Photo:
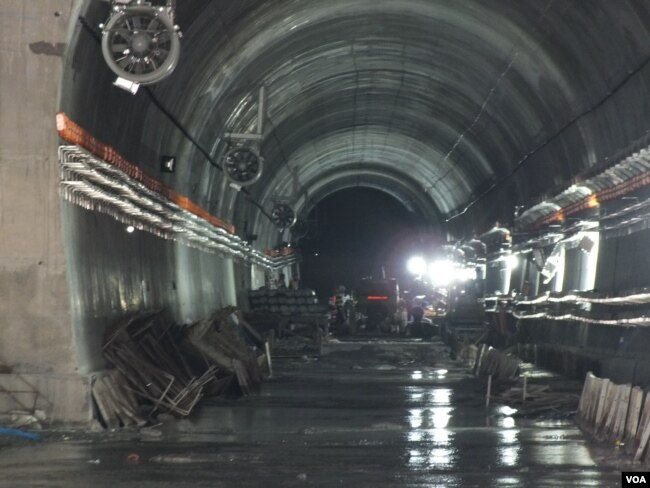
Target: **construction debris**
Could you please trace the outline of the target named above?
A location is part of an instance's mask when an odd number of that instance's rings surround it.
[[[522,371],[525,367],[517,356],[492,348],[485,344],[478,346],[471,344],[461,350],[464,359],[469,362],[476,377],[488,377],[488,391],[486,397],[486,405],[490,405],[490,400],[494,400],[517,410],[515,415],[524,417],[548,415],[555,416],[568,416],[574,414],[578,406],[579,396],[571,391],[567,391],[566,385],[559,385],[560,391],[552,391],[550,384],[530,384],[528,375],[522,375]],[[491,380],[497,381],[496,386]]]
[[[248,394],[263,380],[259,364],[266,364],[264,347],[260,348],[257,342],[262,339],[241,326],[241,318],[235,308],[227,307],[208,319],[185,326],[177,326],[165,320],[162,313],[138,313],[123,320],[107,333],[103,353],[114,369],[101,374],[94,379],[92,392],[100,419],[107,428],[131,425],[141,426],[158,413],[169,413],[187,417],[203,396],[222,394],[232,385],[237,385],[241,394]]]
[[[501,381],[508,380],[512,380],[519,376],[521,362],[519,358],[510,354],[506,354],[485,344],[481,344],[474,366],[474,373],[478,376],[492,376],[496,379]]]
[[[497,395],[496,400],[518,410],[515,416],[533,416],[551,413],[561,413],[572,414],[576,411],[579,400],[579,395],[573,393],[563,392],[553,392],[549,385],[540,384],[534,385],[529,385],[525,381],[522,386],[511,387]]]

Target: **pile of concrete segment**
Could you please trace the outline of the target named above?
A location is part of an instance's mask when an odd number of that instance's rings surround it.
[[[186,417],[203,397],[221,394],[228,391],[246,395],[262,381],[261,365],[266,364],[265,345],[261,337],[243,321],[235,308],[227,307],[209,318],[192,324],[180,326],[167,321],[162,313],[138,313],[121,321],[107,333],[104,348],[104,356],[108,360],[110,369],[95,378],[92,390],[100,422],[108,428],[130,425],[142,425],[159,413],[169,413]]]
[[[251,311],[256,312],[266,312],[282,315],[317,314],[325,312],[325,307],[319,303],[318,299],[314,290],[310,289],[259,289],[249,291],[249,300]]]

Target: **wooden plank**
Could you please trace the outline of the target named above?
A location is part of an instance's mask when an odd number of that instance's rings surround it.
[[[646,395],[646,397],[642,411],[641,419],[637,430],[637,434],[635,438],[634,449],[635,452],[634,461],[640,461],[644,454],[650,435],[650,395]]]
[[[638,429],[644,392],[639,386],[632,388],[631,392],[627,420],[625,428],[624,442],[625,444],[625,450],[629,453],[633,452],[634,448],[634,441]]]
[[[620,393],[616,407],[616,412],[614,424],[609,434],[609,439],[613,441],[622,441],[629,405],[630,397],[632,386],[631,384],[620,385]]]
[[[589,371],[586,376],[581,394],[577,412],[577,420],[579,424],[585,421],[586,414],[588,410],[588,406],[595,376]]]
[[[602,392],[605,387],[605,379],[594,377],[594,384],[591,393],[591,400],[589,403],[589,409],[587,413],[587,426],[590,432],[593,432],[595,428],[596,420]]]
[[[621,394],[621,385],[617,385],[612,383],[607,396],[605,407],[606,411],[603,423],[600,423],[596,432],[596,437],[598,440],[602,440],[606,439],[613,426],[616,416],[616,406]]]
[[[107,428],[114,428],[118,426],[118,421],[111,409],[111,407],[106,398],[105,391],[103,383],[95,379],[92,388],[92,394],[102,419]]]
[[[606,415],[606,402],[609,394],[610,388],[610,381],[607,379],[603,379],[601,386],[597,404],[596,414],[593,423],[593,432],[596,433],[600,425],[604,422]]]

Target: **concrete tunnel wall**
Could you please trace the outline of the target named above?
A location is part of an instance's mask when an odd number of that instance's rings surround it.
[[[281,2],[190,0],[179,2],[177,20],[185,32],[180,66],[171,77],[150,90],[218,160],[226,148],[219,136],[227,126],[242,131],[255,125],[255,103],[250,96],[262,82],[269,86],[269,134],[262,146],[268,163],[263,179],[251,191],[268,207],[277,188],[307,210],[323,194],[322,177],[347,150],[335,141],[350,139],[367,159],[359,162],[378,185],[389,185],[393,171],[408,168],[398,192],[421,212],[437,227],[497,180],[505,182],[448,227],[457,237],[487,230],[497,219],[508,223],[516,204],[524,204],[623,149],[648,131],[650,57],[650,5],[642,1],[556,2],[545,10],[540,2],[500,2],[398,1],[388,4],[366,0]],[[99,349],[105,326],[132,309],[164,307],[176,321],[192,320],[234,300],[251,277],[247,267],[138,232],[128,235],[115,220],[60,201],[58,194],[57,142],[53,114],[62,109],[81,126],[151,174],[216,215],[260,233],[259,247],[274,245],[281,236],[222,178],[141,91],[136,97],[112,86],[114,75],[106,68],[97,42],[78,20],[81,15],[92,29],[107,19],[108,3],[92,0],[10,0],[2,5],[4,51],[0,52],[2,91],[0,163],[0,261],[0,359],[22,373],[48,373],[59,386],[42,386],[58,404],[84,397],[85,375],[104,366]],[[417,139],[422,146],[383,149],[376,144],[377,127],[384,127],[384,140]],[[162,176],[158,171],[159,155],[175,154],[180,161],[176,174]],[[322,153],[311,161],[305,147],[322,135]],[[354,184],[354,176],[343,173],[329,185],[341,189]],[[84,417],[80,407],[69,407],[66,415]],[[509,179],[505,179],[524,158],[527,162]]]
[[[72,292],[71,309],[77,346],[79,370],[84,373],[100,370],[105,366],[101,350],[105,329],[129,312],[145,309],[163,309],[172,321],[187,323],[207,316],[222,306],[237,304],[235,273],[241,274],[240,283],[250,271],[250,267],[234,263],[232,259],[210,254],[136,230],[133,234],[126,233],[125,226],[104,215],[87,211],[72,204],[64,203],[63,227],[70,284]],[[62,86],[61,109],[99,139],[117,148],[128,158],[171,186],[178,186],[172,175],[164,179],[158,170],[159,156],[149,147],[148,140],[142,138],[148,127],[147,114],[152,110],[145,97],[135,97],[112,86],[115,76],[97,63],[103,61],[98,43],[77,24],[72,33],[71,45],[76,47],[69,52]],[[81,16],[95,27],[106,18],[106,5],[99,2],[78,2]],[[205,205],[195,191],[180,188],[185,194]],[[157,132],[152,136],[155,141],[163,136]]]

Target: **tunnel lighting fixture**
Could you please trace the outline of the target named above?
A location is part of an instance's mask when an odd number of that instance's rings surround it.
[[[176,160],[174,156],[162,156],[161,158],[160,171],[166,173],[174,173],[175,170]]]
[[[427,267],[425,260],[420,256],[415,256],[410,258],[407,262],[407,269],[410,274],[421,276],[426,273]]]
[[[149,178],[150,186],[145,185],[133,176],[137,173],[142,177],[139,169],[133,166],[128,174],[112,164],[107,162],[77,146],[59,146],[60,180],[60,194],[65,200],[89,210],[100,212],[110,216],[129,227],[133,227],[165,239],[173,240],[208,253],[214,253],[244,261],[272,270],[278,269],[289,265],[296,261],[296,255],[292,253],[271,257],[257,250],[250,248],[242,238],[190,211],[166,197],[163,185]],[[151,187],[161,189],[155,192]]]
[[[133,233],[135,231],[135,227],[132,225],[128,225],[126,228],[126,232],[129,233]]]

